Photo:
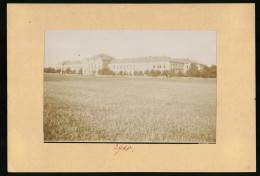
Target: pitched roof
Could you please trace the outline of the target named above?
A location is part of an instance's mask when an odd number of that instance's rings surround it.
[[[101,58],[103,60],[112,60],[115,58],[106,54],[99,54],[94,56],[93,56],[89,58],[85,58],[84,60],[93,60]]]
[[[201,64],[199,62],[192,60],[188,59],[190,58],[183,59],[173,58],[174,61],[186,64],[190,63],[199,64]]]
[[[78,60],[74,61],[67,60],[56,64],[57,65],[74,65],[83,64],[81,63],[83,62]]]
[[[190,63],[194,63],[199,64],[198,62],[191,60],[187,59],[189,58],[183,59],[173,58],[165,56],[155,56],[151,57],[142,57],[131,59],[115,59],[110,62],[110,64],[119,63],[140,63],[157,62],[168,62],[185,63],[183,64]]]
[[[113,59],[115,58],[106,54],[99,54],[88,58],[83,59],[86,60],[94,60],[100,58],[103,60],[109,60],[111,61],[110,64],[119,63],[142,63],[159,62],[169,62],[182,63],[186,64],[190,63],[201,64],[196,61],[192,60],[191,60],[187,58],[183,59],[177,58],[173,58],[166,56],[156,56],[142,57],[127,59]],[[55,65],[72,65],[81,64],[84,62],[82,61],[78,61],[80,60],[74,61],[66,60]]]

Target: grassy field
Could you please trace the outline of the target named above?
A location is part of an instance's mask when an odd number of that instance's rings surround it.
[[[137,142],[187,142],[212,143],[216,142],[216,79],[202,79],[196,80],[147,78],[123,77],[113,77],[69,75],[44,74],[44,141],[96,141]]]

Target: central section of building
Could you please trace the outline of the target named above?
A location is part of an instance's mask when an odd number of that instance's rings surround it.
[[[176,72],[180,72],[185,73],[190,67],[192,63],[195,64],[200,70],[200,63],[193,61],[189,59],[188,58],[184,59],[173,58],[165,56],[142,57],[131,59],[116,59],[106,54],[100,54],[94,56],[90,58],[87,58],[83,60],[83,74],[86,75],[97,75],[99,70],[108,69],[116,73],[118,73],[122,72],[126,74],[133,75],[135,71],[136,72],[140,72],[145,73],[146,70],[150,71],[152,70],[157,71],[157,70],[161,72],[168,70],[175,70]]]

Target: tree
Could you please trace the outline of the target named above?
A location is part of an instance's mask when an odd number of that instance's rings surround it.
[[[143,76],[143,71],[139,71],[138,74],[139,76]]]
[[[200,77],[200,73],[197,66],[193,63],[192,63],[189,69],[187,70],[186,75],[189,77]]]
[[[152,69],[150,72],[149,76],[155,76],[155,70]]]
[[[134,71],[134,76],[138,76],[138,71]]]
[[[145,70],[144,73],[145,75],[149,76],[150,75],[150,71],[149,70]]]
[[[164,76],[168,77],[169,75],[169,71],[168,70],[164,70],[162,73],[162,76]]]
[[[201,76],[204,78],[208,78],[209,76],[209,72],[210,68],[206,65],[203,65],[203,68],[201,72]]]
[[[183,73],[180,69],[178,72],[178,77],[183,77]]]
[[[47,73],[55,73],[55,71],[56,73],[55,68],[49,67],[48,68],[44,68],[44,72]]]
[[[155,72],[155,76],[161,76],[161,71],[160,70],[156,70]]]
[[[67,73],[71,73],[71,71],[70,67],[67,67],[66,72]]]
[[[104,68],[97,71],[99,72],[96,72],[100,75],[115,75],[115,73],[111,70],[108,68]],[[123,75],[123,72],[122,73]]]
[[[79,73],[81,76],[83,74],[83,70],[84,69],[80,68]]]
[[[57,73],[61,73],[61,69],[57,69],[56,72]]]
[[[218,77],[217,76],[217,69],[216,65],[212,65],[209,69],[209,77],[214,78]]]
[[[97,73],[99,74],[97,75],[103,75],[103,73],[102,69],[99,69]]]
[[[175,69],[171,69],[169,72],[169,77],[174,77],[176,74],[176,70]]]

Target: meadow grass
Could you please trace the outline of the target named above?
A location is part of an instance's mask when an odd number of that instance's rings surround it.
[[[44,141],[93,141],[97,142],[102,141],[111,142],[179,142],[212,143],[216,142],[216,79],[201,79],[197,80],[146,78],[127,77],[99,76],[65,75],[51,74],[44,74]]]

